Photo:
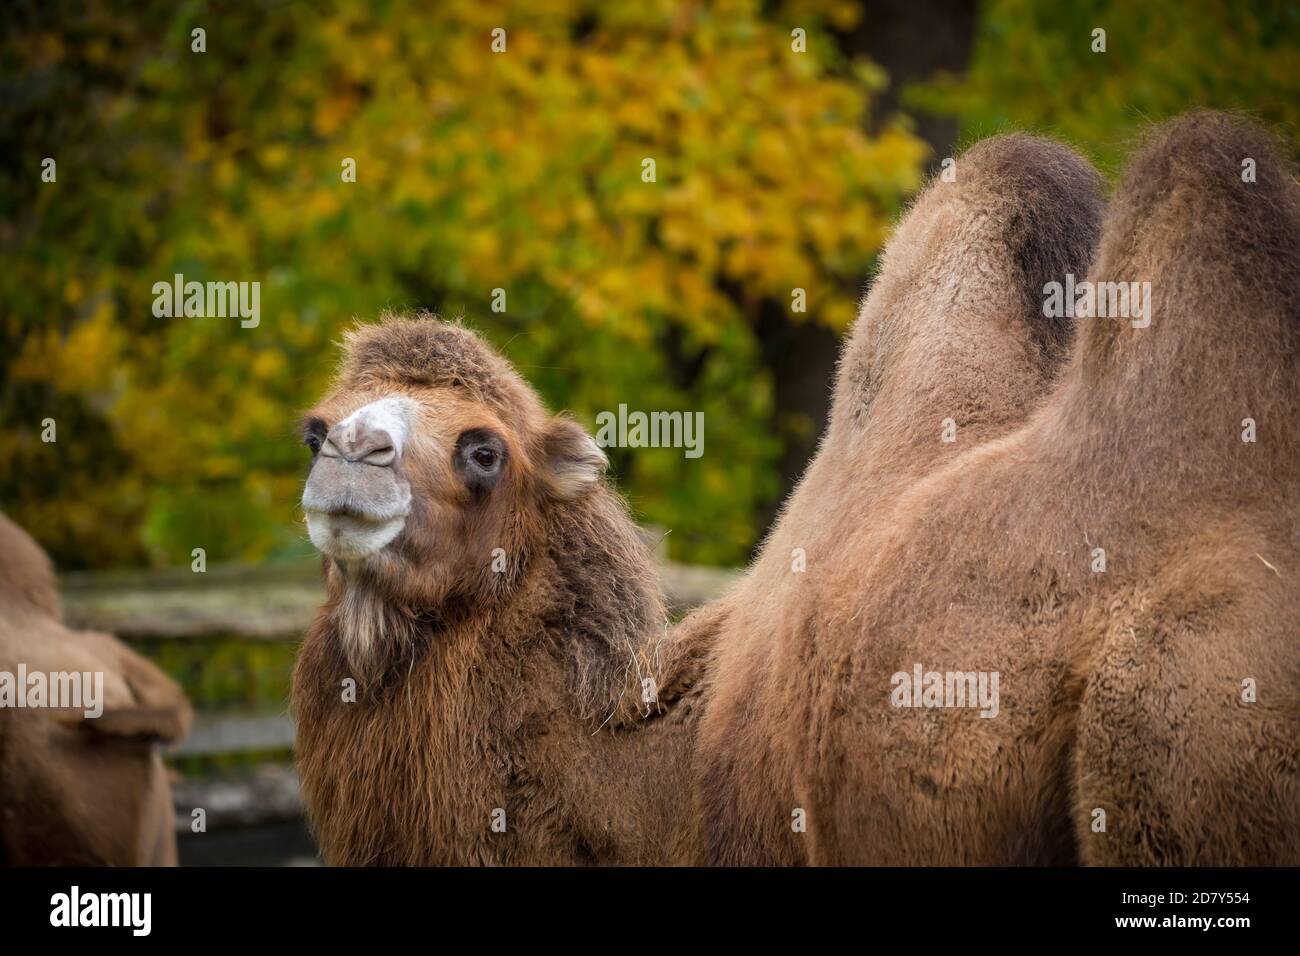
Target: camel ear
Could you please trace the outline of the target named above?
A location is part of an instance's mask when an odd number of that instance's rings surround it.
[[[556,417],[549,423],[543,439],[543,462],[542,469],[543,483],[548,493],[554,497],[565,500],[576,498],[585,493],[599,483],[608,464],[607,457],[591,436],[577,423],[565,417]]]

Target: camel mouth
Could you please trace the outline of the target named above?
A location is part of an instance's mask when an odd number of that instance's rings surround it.
[[[348,508],[335,507],[328,510],[305,510],[309,539],[321,553],[341,560],[354,561],[372,556],[391,544],[404,529],[408,511],[380,514]]]
[[[395,501],[383,500],[377,502],[359,500],[353,496],[347,496],[319,498],[305,494],[302,503],[304,514],[310,519],[314,518],[361,526],[382,524],[397,520],[404,521],[411,511],[409,497]]]
[[[386,512],[349,505],[337,505],[325,508],[311,509],[306,509],[308,514],[323,515],[330,519],[340,519],[349,520],[363,524],[367,523],[378,524],[406,516],[407,512],[403,510],[392,512]]]
[[[339,458],[317,458],[308,477],[301,500],[311,542],[321,553],[345,561],[355,561],[370,557],[392,543],[402,531],[412,507],[410,484],[391,468],[380,468],[362,463],[344,463]]]

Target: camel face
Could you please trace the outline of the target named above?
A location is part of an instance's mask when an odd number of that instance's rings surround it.
[[[390,382],[384,390],[339,388],[307,416],[303,423],[304,441],[313,457],[301,500],[310,539],[344,576],[382,578],[390,590],[435,589],[444,595],[474,590],[477,572],[490,568],[493,550],[513,548],[509,527],[527,519],[533,481],[523,436],[505,424],[493,410],[449,388]]]
[[[468,329],[428,317],[395,318],[359,328],[348,337],[343,367],[333,389],[304,418],[301,431],[312,460],[301,500],[310,540],[326,559],[326,583],[353,625],[346,628],[345,648],[359,675],[373,676],[413,641],[408,628],[376,610],[395,603],[436,614],[448,603],[482,605],[507,601],[525,576],[532,556],[544,546],[544,526],[550,508],[585,497],[597,487],[607,461],[590,436],[572,420],[548,414],[534,392],[501,357]]]

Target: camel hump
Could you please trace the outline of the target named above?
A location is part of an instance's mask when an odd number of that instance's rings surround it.
[[[1072,236],[1082,225],[1095,236],[1100,224],[1102,180],[1092,165],[1076,151],[1059,141],[1029,133],[1017,132],[990,137],[972,144],[953,164],[952,182],[963,187],[959,192],[969,203],[987,206],[990,212],[997,211],[1009,222],[1027,214],[1048,227],[1046,237],[1041,230],[1024,228],[1016,235],[1024,241],[1051,245],[1050,236]],[[938,190],[946,185],[942,166],[926,192]],[[1082,213],[1088,217],[1089,223],[1074,222],[1069,218]],[[1074,238],[1063,240],[1059,245],[1074,247]]]
[[[846,421],[861,419],[897,369],[909,377],[902,390],[916,394],[947,387],[969,398],[969,389],[992,382],[1023,406],[1054,377],[1074,338],[1074,321],[1067,315],[1049,315],[1043,308],[1043,286],[1067,274],[1086,275],[1100,234],[1103,201],[1102,180],[1088,161],[1064,144],[1035,135],[1018,133],[983,139],[954,159],[946,159],[898,226],[884,251],[878,272],[843,352],[837,380],[834,419]],[[1031,358],[1031,370],[1018,368],[1023,355]]]
[[[1032,339],[1044,354],[1059,359],[1072,341],[1074,326],[1067,316],[1050,315],[1042,307],[1045,286],[1067,274],[1085,275],[1100,237],[1103,206],[1101,177],[1090,163],[1070,147],[1050,139],[1026,133],[1013,133],[990,138],[972,145],[959,160],[958,182],[965,178],[964,198],[978,220],[987,218],[992,231],[979,238],[1005,249],[1004,272],[996,278],[1018,293]]]
[[[1241,116],[1202,110],[1156,126],[1131,161],[1110,206],[1092,279],[1096,299],[1083,341],[1085,360],[1099,376],[1107,367],[1137,363],[1173,382],[1199,371],[1218,387],[1246,395],[1266,377],[1294,379],[1300,309],[1300,191],[1285,152],[1268,132]],[[1124,304],[1126,291],[1129,308],[1124,314],[1111,314]]]
[[[61,604],[52,564],[43,550],[25,531],[6,516],[0,512],[0,608],[20,608],[37,612],[56,619],[62,618]]]

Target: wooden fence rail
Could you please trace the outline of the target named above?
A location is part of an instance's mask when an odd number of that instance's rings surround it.
[[[65,616],[70,626],[108,631],[128,640],[149,638],[190,639],[221,637],[295,641],[302,636],[324,598],[317,561],[289,563],[254,569],[241,566],[212,567],[202,574],[181,570],[82,573],[65,575],[62,581]],[[679,614],[720,594],[736,579],[736,571],[663,562],[661,572],[671,614]]]

